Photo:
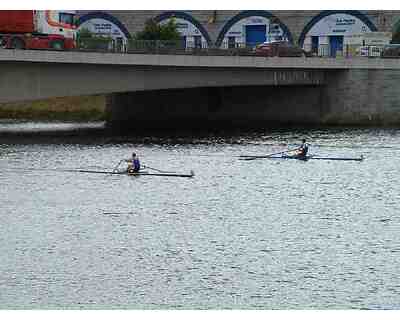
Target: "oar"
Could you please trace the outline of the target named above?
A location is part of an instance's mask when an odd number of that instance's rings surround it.
[[[241,160],[253,160],[263,158],[268,158],[272,156],[277,155],[294,151],[298,150],[298,148],[295,149],[289,150],[288,150],[276,153],[260,156],[247,156],[243,155],[239,156],[245,159],[238,159]]]
[[[118,172],[114,171],[110,172],[108,171],[104,171],[86,170],[64,170],[62,169],[57,171],[64,172],[69,172],[84,173],[88,173],[105,174],[124,174],[127,172]]]
[[[175,172],[166,171],[158,169],[145,165],[143,165],[143,168],[146,168],[154,170],[161,173],[173,173]]]
[[[114,172],[112,173],[116,172],[121,163],[125,160],[123,158],[122,161],[121,159],[115,168],[114,168],[112,172]]]

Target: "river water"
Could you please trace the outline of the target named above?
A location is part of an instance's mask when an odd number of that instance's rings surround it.
[[[55,124],[20,122],[0,122],[0,309],[309,309],[400,309],[400,188],[399,179],[400,129],[273,129],[260,132],[238,132],[227,134],[185,134],[122,136],[105,134],[101,124]],[[59,171],[65,169],[112,170],[121,159],[128,157],[135,150],[145,165],[162,170],[186,173],[194,169],[195,178],[137,177]],[[239,161],[237,156],[243,154],[268,154],[292,148],[304,137],[311,143],[310,153],[322,156],[366,157],[364,162],[275,160]]]

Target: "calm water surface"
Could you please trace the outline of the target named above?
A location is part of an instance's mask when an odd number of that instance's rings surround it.
[[[0,131],[0,308],[141,309],[400,309],[400,189],[399,178],[400,130],[350,129],[299,130],[292,129],[225,135],[107,136],[98,124],[87,124],[90,130],[74,132],[83,125],[1,122]],[[120,159],[129,157],[133,149],[139,154],[143,163],[154,168],[186,173],[194,169],[196,178],[135,177],[67,172],[52,170],[69,168],[112,170]],[[310,141],[312,154],[327,156],[366,157],[365,162],[274,160],[238,161],[239,154],[267,154],[293,148],[304,135]]]

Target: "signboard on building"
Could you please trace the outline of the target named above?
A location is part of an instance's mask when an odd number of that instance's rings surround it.
[[[98,18],[93,18],[95,19],[90,19],[86,21],[79,26],[79,30],[86,29],[93,33],[97,35],[108,37],[110,37],[114,39],[121,38],[125,40],[126,40],[126,36],[125,35],[120,29],[120,28],[110,21],[104,19]]]
[[[324,36],[347,35],[358,34],[366,32],[371,32],[370,28],[362,21],[358,18],[349,14],[342,13],[338,14],[333,14],[325,17],[320,20],[311,28],[307,34],[307,36]]]
[[[378,45],[382,46],[390,43],[390,42],[392,38],[392,33],[390,32],[366,32],[368,33],[357,34],[349,36],[348,37],[347,43],[353,45],[367,45],[365,46],[374,45]]]

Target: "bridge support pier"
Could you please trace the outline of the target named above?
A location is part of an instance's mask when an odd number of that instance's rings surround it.
[[[107,125],[113,129],[122,129],[137,130],[148,129],[152,130],[163,129],[187,129],[196,130],[201,129],[248,128],[261,128],[286,124],[315,124],[320,123],[321,115],[322,87],[314,85],[282,86],[223,87],[145,91],[126,93],[118,93],[109,95],[107,99]]]
[[[381,70],[365,69],[349,69],[351,70],[333,71],[326,72],[326,84],[323,96],[323,107],[324,111],[321,119],[321,123],[327,125],[346,125],[369,126],[391,126],[400,124],[400,70],[392,69]]]

